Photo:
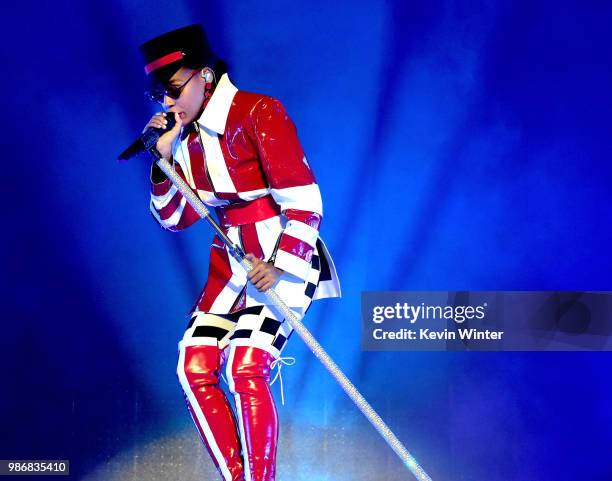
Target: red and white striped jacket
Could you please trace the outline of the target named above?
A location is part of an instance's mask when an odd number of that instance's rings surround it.
[[[255,255],[284,271],[274,287],[286,304],[299,310],[307,303],[303,294],[312,275],[313,263],[321,272],[314,293],[309,293],[313,300],[328,297],[340,297],[340,285],[333,261],[318,232],[323,214],[320,191],[297,136],[295,127],[279,100],[263,95],[239,91],[224,74],[202,114],[192,125],[190,131],[184,130],[173,148],[174,168],[208,206],[214,207],[220,222],[230,239]],[[223,314],[245,307],[267,303],[265,297],[247,281],[246,274],[216,235],[212,243],[208,280],[193,310]],[[162,227],[171,231],[179,231],[190,226],[200,218],[157,166],[152,164],[150,211]]]

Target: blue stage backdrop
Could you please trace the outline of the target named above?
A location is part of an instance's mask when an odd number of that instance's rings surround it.
[[[115,159],[156,110],[143,99],[144,75],[137,44],[164,31],[199,21],[206,26],[214,49],[229,62],[231,78],[239,88],[279,97],[292,117],[323,194],[324,212],[321,233],[337,263],[344,298],[315,302],[305,323],[436,481],[610,480],[612,475],[609,353],[365,353],[360,351],[360,292],[367,290],[541,290],[550,289],[611,290],[611,124],[610,4],[606,2],[498,1],[292,2],[146,1],[60,2],[13,2],[3,7],[2,52],[4,234],[2,240],[3,301],[1,426],[2,459],[70,459],[73,479],[198,479],[214,471],[188,414],[176,375],[177,344],[188,321],[186,315],[206,279],[211,231],[202,221],[179,235],[161,230],[149,213],[149,164],[143,160],[121,165]],[[280,480],[410,480],[410,475],[295,335],[285,352],[298,362],[283,370],[286,404],[281,407]]]

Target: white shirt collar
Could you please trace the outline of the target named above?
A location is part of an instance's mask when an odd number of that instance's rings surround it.
[[[238,90],[229,79],[228,74],[223,74],[220,79],[207,105],[197,121],[200,125],[221,135],[224,133],[226,122],[233,99]]]

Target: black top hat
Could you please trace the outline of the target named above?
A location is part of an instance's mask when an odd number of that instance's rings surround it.
[[[212,67],[220,60],[211,50],[202,25],[194,24],[165,33],[144,43],[139,47],[145,62],[145,72],[153,83],[166,83],[180,67],[197,68],[208,66]]]

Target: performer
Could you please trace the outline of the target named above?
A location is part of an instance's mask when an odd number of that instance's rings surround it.
[[[180,343],[177,372],[191,416],[223,480],[274,480],[278,431],[277,411],[269,387],[271,369],[279,362],[293,329],[275,307],[267,302],[262,292],[273,287],[298,318],[302,318],[314,299],[340,296],[340,286],[332,259],[319,233],[323,210],[319,188],[298,139],[294,125],[280,102],[272,97],[240,91],[229,80],[225,64],[211,51],[202,26],[192,25],[159,36],[141,45],[146,73],[153,84],[148,96],[164,105],[164,111],[154,115],[146,127],[165,127],[168,115],[175,115],[176,125],[159,138],[156,148],[206,204],[213,207],[227,236],[241,246],[255,267],[247,274],[216,235],[212,241],[208,279],[191,312],[191,319]],[[154,163],[151,172],[151,213],[165,230],[179,231],[193,225],[200,217]],[[224,366],[229,388],[235,399],[235,415],[219,383],[220,371]]]

